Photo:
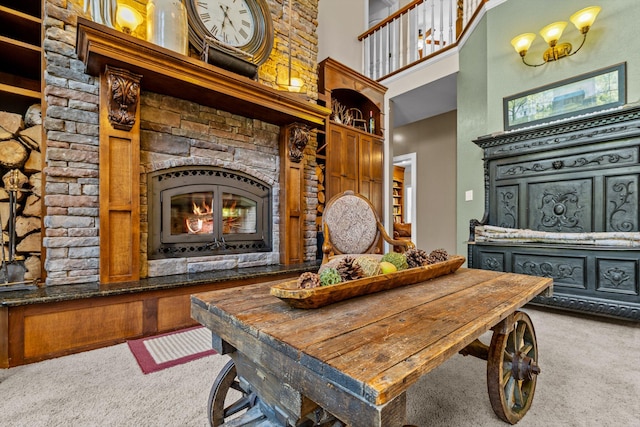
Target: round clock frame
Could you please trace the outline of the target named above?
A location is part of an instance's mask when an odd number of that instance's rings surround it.
[[[189,39],[194,48],[201,55],[206,35],[222,42],[211,47],[259,66],[267,60],[273,47],[274,32],[270,9],[266,0],[243,0],[253,18],[253,32],[245,44],[237,46],[226,47],[224,41],[214,35],[212,27],[208,27],[204,21],[207,17],[205,12],[199,12],[198,6],[205,4],[210,7],[227,6],[228,1],[222,0],[186,0],[189,28]],[[235,49],[245,52],[248,56],[243,55]]]

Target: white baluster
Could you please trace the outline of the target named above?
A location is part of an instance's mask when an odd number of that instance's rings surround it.
[[[370,50],[370,37],[368,36],[363,39],[364,49],[364,53],[363,66],[364,64],[363,74],[366,76],[371,77],[371,67],[370,63],[371,59]]]
[[[404,65],[404,38],[402,35],[404,30],[403,25],[402,19],[401,16],[398,20],[399,28],[398,37],[399,41],[398,58],[398,68],[402,68]]]
[[[431,53],[433,53],[435,49],[435,1],[431,1],[431,14],[430,39],[431,37],[430,49]]]
[[[378,55],[380,63],[380,74],[378,74],[378,78],[385,75],[384,70],[384,64],[387,60],[387,59],[384,55],[384,28],[380,28],[379,32],[378,33],[380,37],[380,43],[378,43]]]
[[[390,72],[396,71],[397,67],[397,54],[398,50],[397,43],[398,39],[397,38],[397,20],[393,20],[389,25],[392,30],[391,33],[391,42],[390,63],[391,61],[390,68]]]
[[[454,15],[455,9],[454,4],[455,6],[455,0],[450,0],[448,4],[449,14],[449,28],[448,43],[453,43],[455,40],[455,20]]]

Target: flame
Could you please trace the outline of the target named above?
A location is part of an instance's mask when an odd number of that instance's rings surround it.
[[[211,206],[207,205],[206,202],[202,202],[202,207],[197,205],[194,201],[192,204],[192,210],[193,214],[198,215],[203,215],[212,213],[212,211]]]

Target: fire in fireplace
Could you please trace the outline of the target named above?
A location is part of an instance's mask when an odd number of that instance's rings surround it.
[[[271,187],[263,182],[243,173],[214,167],[181,167],[150,174],[148,183],[149,193],[149,245],[148,258],[153,259],[271,251]]]

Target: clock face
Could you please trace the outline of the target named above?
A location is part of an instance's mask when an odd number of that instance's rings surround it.
[[[198,16],[211,36],[224,43],[236,47],[244,46],[249,43],[256,29],[256,23],[253,14],[245,0],[197,0],[195,4]]]
[[[258,65],[264,63],[268,58],[273,46],[273,26],[270,9],[267,0],[186,0],[189,25],[189,38],[192,45],[198,53],[202,53],[205,40],[210,36],[220,42],[220,46],[215,46],[215,48]],[[238,50],[245,52],[247,56],[238,54]]]

